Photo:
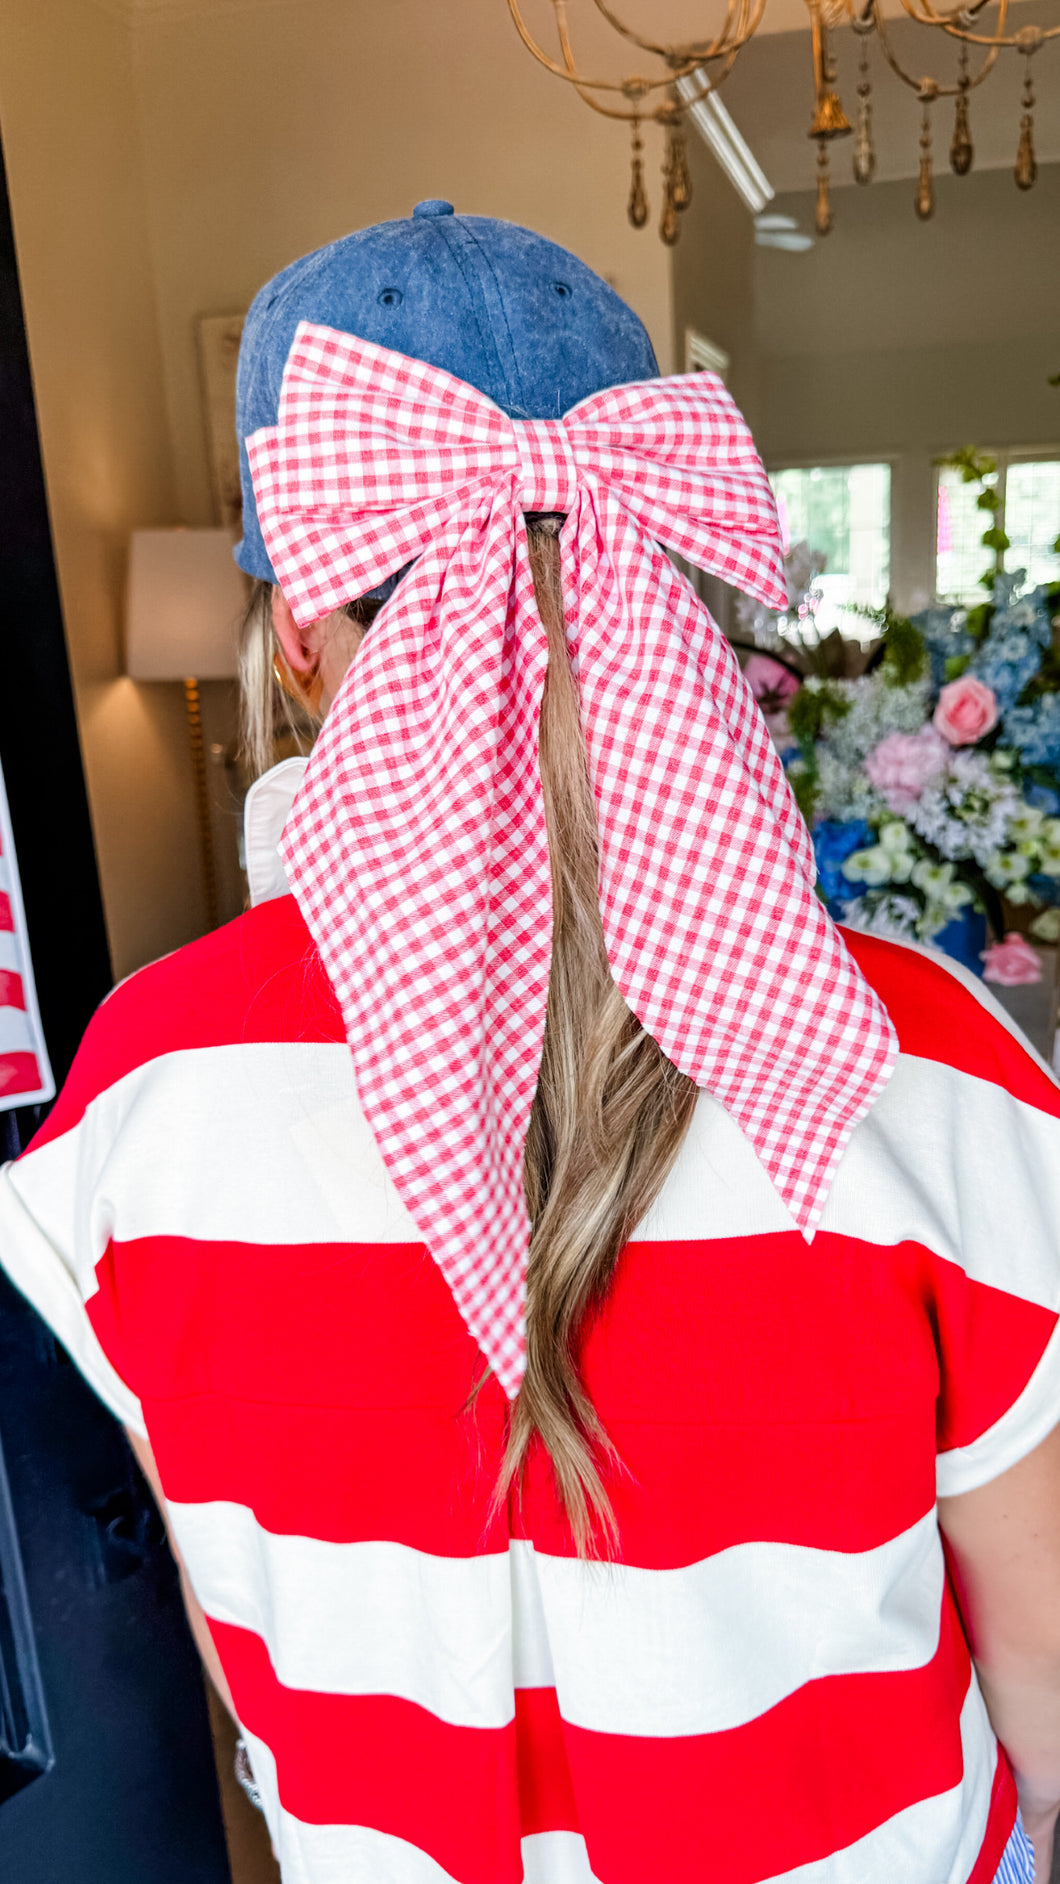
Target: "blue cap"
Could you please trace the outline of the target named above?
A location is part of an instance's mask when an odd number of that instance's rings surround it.
[[[247,435],[275,423],[284,367],[299,321],[310,320],[425,361],[474,386],[513,418],[559,418],[580,400],[608,386],[655,377],[659,368],[642,322],[603,280],[572,254],[523,227],[494,219],[456,215],[450,203],[432,198],[417,205],[411,217],[360,230],[289,265],[260,290],[249,311],[241,344],[237,382],[237,428],[240,444],[244,535],[234,554],[247,575],[276,581],[260,532],[245,446]]]

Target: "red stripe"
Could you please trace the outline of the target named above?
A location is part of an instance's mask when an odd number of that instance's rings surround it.
[[[346,1697],[288,1689],[278,1682],[263,1643],[249,1632],[211,1621],[210,1625],[241,1722],[268,1745],[276,1758],[280,1801],[287,1810],[304,1823],[364,1825],[405,1840],[431,1856],[459,1884],[519,1884],[522,1877],[515,1725],[495,1730],[465,1728],[443,1723],[420,1706],[388,1695]],[[351,1628],[371,1626],[367,1618],[351,1618]]]
[[[1017,1797],[1014,1779],[1003,1750],[999,1747],[992,1788],[987,1828],[977,1860],[967,1879],[967,1884],[992,1884],[1006,1845],[1014,1829],[1017,1809]]]
[[[41,1088],[42,1082],[39,1064],[31,1051],[0,1053],[0,1095],[7,1096],[14,1094],[35,1092]]]
[[[584,1340],[585,1382],[626,1467],[609,1481],[627,1562],[670,1568],[744,1541],[773,1539],[841,1550],[868,1549],[906,1529],[933,1506],[937,1413],[943,1444],[965,1444],[1007,1409],[1031,1375],[1056,1320],[1050,1312],[979,1284],[913,1245],[882,1248],[821,1233],[808,1248],[797,1235],[704,1243],[635,1243],[624,1252],[608,1304]],[[143,1402],[167,1496],[186,1503],[226,1498],[250,1506],[267,1529],[340,1541],[383,1537],[442,1555],[482,1551],[506,1408],[494,1382],[464,1411],[479,1359],[438,1270],[415,1246],[389,1245],[261,1247],[157,1238],[112,1246],[88,1310],[105,1352]],[[572,1549],[541,1453],[531,1463],[515,1525],[553,1553]]]
[[[1016,1098],[1055,1117],[1060,1117],[1060,1091],[1031,1055],[944,966],[885,940],[844,929],[843,935],[851,954],[886,1006],[897,1031],[901,1052],[935,1061],[1002,1087]]]
[[[16,971],[0,969],[0,1007],[7,1007],[25,1011],[26,1006],[22,979]]]
[[[277,1681],[262,1642],[245,1631],[211,1623],[240,1717],[276,1754],[281,1801],[296,1818],[312,1823],[366,1824],[407,1840],[427,1852],[462,1884],[500,1884],[521,1877],[518,1833],[581,1829],[594,1873],[612,1884],[658,1884],[664,1879],[715,1877],[744,1884],[823,1858],[859,1840],[898,1812],[960,1783],[963,1767],[958,1715],[970,1680],[968,1657],[959,1626],[947,1601],[938,1653],[926,1667],[913,1671],[833,1677],[810,1683],[758,1719],[725,1733],[672,1738],[602,1734],[565,1724],[545,1690],[519,1696],[519,1729],[469,1730],[444,1724],[416,1705],[387,1696],[331,1696],[287,1689]]]
[[[344,1041],[345,1035],[330,986],[292,896],[267,902],[222,928],[133,975],[112,992],[91,1022],[59,1099],[32,1144],[45,1143],[73,1127],[94,1097],[141,1065],[169,1052],[243,1043],[283,1041]]]
[[[555,1689],[547,1688],[515,1690],[515,1715],[521,1836],[554,1831],[581,1831],[578,1810],[564,1736],[565,1730]]]
[[[342,1041],[345,1035],[330,984],[292,896],[270,900],[218,931],[137,973],[113,992],[90,1027],[63,1091],[35,1142],[45,1142],[74,1126],[93,1097],[135,1068],[166,1052],[219,1045],[283,1040]],[[934,1060],[1001,1085],[1029,1104],[1060,1117],[1060,1094],[1030,1056],[943,967],[881,939],[843,931],[852,955],[891,1011],[904,1052]],[[6,898],[0,895],[0,928],[14,927]]]
[[[10,895],[6,892],[0,891],[0,932],[13,932],[15,927]]]

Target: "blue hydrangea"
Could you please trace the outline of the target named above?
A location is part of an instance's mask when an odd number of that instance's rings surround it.
[[[1040,587],[1017,599],[1011,597],[1016,575],[997,579],[994,589],[995,610],[987,637],[972,662],[971,671],[995,693],[1001,713],[1006,714],[1014,707],[1025,686],[1038,673],[1043,649],[1049,645],[1051,637],[1050,615],[1044,590]]]
[[[812,834],[820,888],[832,915],[841,914],[844,907],[857,893],[857,886],[842,874],[842,863],[855,851],[873,846],[877,840],[872,827],[863,819],[844,820],[820,820],[813,828]]]
[[[1023,796],[1030,807],[1042,811],[1046,816],[1056,816],[1060,811],[1060,792],[1039,783],[1031,783],[1024,786]]]
[[[1005,724],[1005,743],[1019,751],[1025,764],[1060,768],[1060,694],[1046,692],[1028,706],[1014,708],[1007,714]]]
[[[936,694],[944,682],[946,662],[952,658],[968,657],[976,646],[974,639],[967,629],[967,609],[936,603],[911,618],[923,638],[929,654],[931,685]]]

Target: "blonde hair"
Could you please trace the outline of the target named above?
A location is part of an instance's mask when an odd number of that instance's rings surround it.
[[[530,557],[538,608],[548,638],[549,660],[540,720],[540,767],[551,864],[554,928],[544,1047],[524,1154],[524,1187],[532,1226],[528,1270],[526,1371],[512,1413],[496,1495],[498,1506],[519,1480],[536,1436],[547,1451],[579,1554],[612,1555],[618,1546],[617,1528],[600,1467],[619,1462],[580,1379],[577,1340],[587,1317],[606,1297],[622,1247],[665,1181],[690,1122],[696,1099],[696,1085],[677,1070],[628,1009],[611,976],[600,917],[598,836],[575,679],[566,648],[556,520],[542,518],[529,524]],[[251,761],[259,764],[274,736],[276,709],[272,672],[273,650],[268,585],[252,602],[243,637],[244,741]]]

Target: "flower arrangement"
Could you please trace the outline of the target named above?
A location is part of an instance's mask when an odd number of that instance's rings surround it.
[[[1030,927],[1044,940],[1060,940],[1060,582],[1025,590],[1023,571],[1004,575],[997,566],[1008,543],[992,515],[982,541],[995,554],[983,601],[974,607],[932,606],[909,619],[884,608],[872,617],[879,632],[865,671],[852,677],[807,673],[799,684],[772,654],[751,655],[748,678],[762,702],[814,840],[821,895],[836,918],[873,933],[936,943],[970,960],[966,931],[973,911],[988,919],[997,940],[986,954],[986,974],[1009,983],[1033,978],[1030,946],[1007,928],[1003,900],[1043,911]],[[951,461],[980,486],[979,506],[992,513],[998,500],[986,482],[992,462],[969,450]],[[756,672],[756,662],[776,666],[784,676]]]

